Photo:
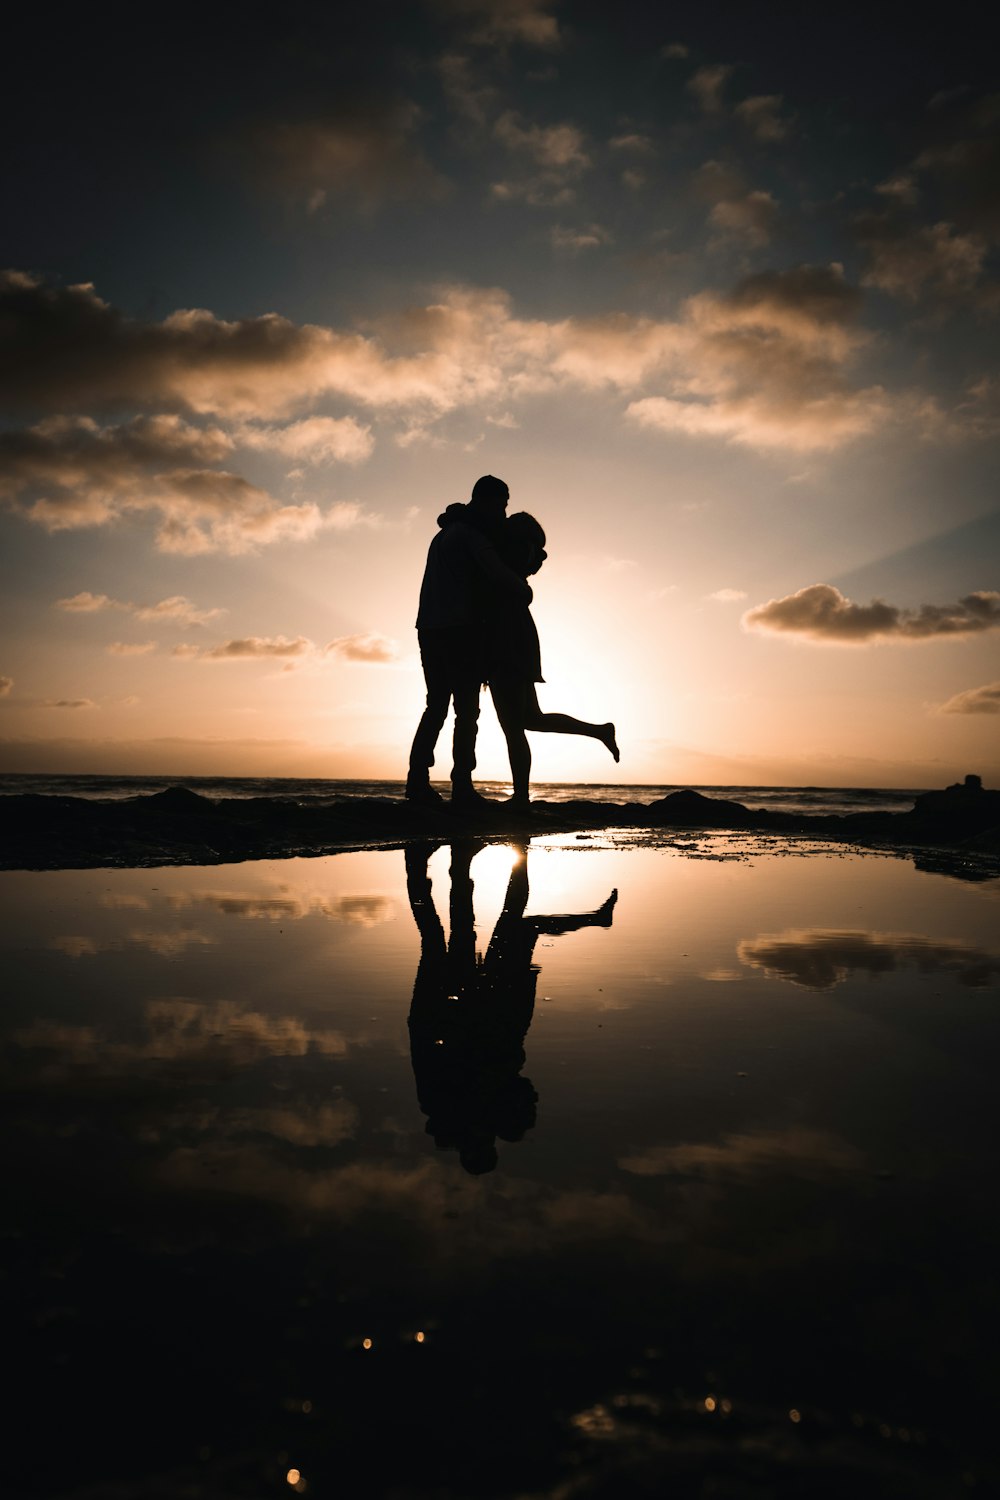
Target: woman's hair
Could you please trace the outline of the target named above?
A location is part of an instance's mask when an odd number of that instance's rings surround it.
[[[520,512],[509,516],[504,522],[498,544],[498,549],[504,561],[516,571],[527,573],[533,559],[536,566],[530,570],[535,572],[545,558],[546,535],[539,522],[530,513]]]

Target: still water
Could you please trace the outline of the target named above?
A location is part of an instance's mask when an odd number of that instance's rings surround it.
[[[764,847],[719,836],[664,849],[581,835],[522,848],[471,844],[215,867],[1,874],[5,1112],[8,1369],[18,1372],[6,1482],[15,1494],[421,1497],[683,1495],[961,1495],[993,1486],[1000,1215],[994,1190],[1000,1021],[1000,881],[969,885],[892,858],[809,844]]]

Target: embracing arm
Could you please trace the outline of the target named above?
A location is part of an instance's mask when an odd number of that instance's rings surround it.
[[[525,579],[504,564],[492,543],[485,534],[470,526],[467,529],[469,551],[476,564],[489,580],[507,592],[515,594],[530,604],[533,597],[533,591]]]

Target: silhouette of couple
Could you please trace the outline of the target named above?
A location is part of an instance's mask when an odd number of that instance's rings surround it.
[[[484,957],[477,957],[471,862],[483,843],[466,839],[451,844],[449,912],[450,935],[448,941],[433,901],[428,862],[436,844],[410,845],[405,851],[408,898],[422,943],[408,1022],[412,1062],[419,1106],[427,1118],[426,1129],[440,1149],[456,1148],[465,1170],[479,1176],[497,1166],[496,1140],[519,1141],[535,1123],[538,1094],[521,1070],[525,1062],[524,1041],[533,1016],[539,967],[532,960],[539,935],[557,936],[591,927],[611,928],[617,897],[616,889],[595,912],[525,917],[529,894],[527,845],[518,846],[502,909]]]
[[[450,707],[454,705],[452,803],[469,807],[486,802],[472,786],[481,686],[487,683],[507,745],[513,786],[512,807],[528,807],[531,756],[526,730],[586,736],[600,741],[618,762],[614,723],[589,723],[562,713],[543,713],[538,705],[535,684],[542,681],[538,635],[529,609],[534,593],[526,580],[537,572],[546,558],[544,531],[533,516],[523,512],[506,517],[510,491],[504,481],[487,474],[476,481],[468,504],[451,504],[438,519],[439,531],[430,546],[420,594],[417,629],[426,686],[426,705],[412,744],[406,788],[407,799],[428,804],[442,800],[428,779],[436,744]]]

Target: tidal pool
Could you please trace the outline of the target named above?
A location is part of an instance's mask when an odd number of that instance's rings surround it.
[[[523,849],[474,843],[212,867],[2,874],[8,1368],[16,1374],[6,1481],[16,1495],[586,1496],[955,1495],[993,1486],[1000,1214],[995,1188],[1000,1028],[1000,882],[964,883],[893,858],[810,844],[768,847],[716,837],[659,848],[578,835]]]

